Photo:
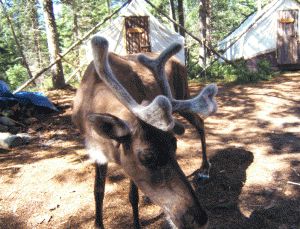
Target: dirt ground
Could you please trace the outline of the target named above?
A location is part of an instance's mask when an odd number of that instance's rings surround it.
[[[215,115],[205,119],[206,127],[208,155],[212,164],[211,181],[206,183],[191,179],[198,196],[208,212],[210,219],[210,228],[246,229],[253,228],[300,228],[300,133],[300,74],[285,74],[270,81],[244,85],[219,85],[219,92],[217,98],[219,109]],[[59,109],[59,114],[47,118],[29,127],[27,132],[35,138],[28,145],[9,150],[0,149],[0,228],[93,228],[94,218],[94,199],[93,194],[94,172],[93,162],[89,160],[81,136],[71,122],[71,104],[75,92],[71,90],[49,92],[48,97]],[[129,180],[116,165],[110,163],[108,174],[104,204],[104,223],[107,228],[133,228],[130,204],[128,198]],[[200,153],[201,143],[196,131],[187,123],[180,119],[186,128],[185,135],[178,137],[178,161],[187,176],[199,168],[201,161]],[[157,206],[149,204],[142,200],[140,204],[140,217],[143,228],[151,229],[158,228],[169,228],[162,210]],[[190,87],[194,95],[205,86],[191,83]]]

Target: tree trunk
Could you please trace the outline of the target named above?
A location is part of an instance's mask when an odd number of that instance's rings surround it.
[[[78,41],[80,36],[80,32],[78,22],[78,10],[77,6],[74,1],[73,8],[74,24],[74,42]],[[77,47],[76,52],[75,50],[76,54],[76,58],[75,63],[77,66],[80,66],[80,47]],[[79,69],[78,74],[78,80],[82,79],[81,78],[81,72]]]
[[[179,23],[183,28],[184,26],[184,13],[183,4],[183,0],[178,0],[178,13]],[[185,36],[185,32],[181,27],[180,30],[180,36],[181,34],[184,38]]]
[[[40,37],[39,22],[39,18],[37,10],[37,0],[31,0],[27,2],[30,4],[30,10],[29,14],[30,16],[33,33],[33,38],[35,46],[34,48],[35,56],[36,64],[35,62],[36,69],[41,69],[42,67],[42,63],[40,47]]]
[[[170,0],[171,15],[171,16],[174,21],[178,21],[176,19],[176,14],[175,9],[174,0]],[[178,32],[178,27],[174,24],[173,23],[175,32]]]
[[[11,28],[13,36],[17,45],[24,64],[27,70],[28,74],[30,78],[34,78],[33,77],[31,72],[27,61],[22,48],[16,35],[14,29],[13,24],[12,24],[8,14],[7,15],[6,9],[4,3],[0,0],[0,2],[2,6],[2,10],[4,13]]]
[[[50,57],[50,62],[52,62],[57,58],[59,57],[59,52],[60,54],[58,35],[55,19],[53,11],[53,4],[52,0],[43,0],[43,8],[46,27],[47,39],[48,46]],[[54,66],[51,70],[53,87],[55,89],[60,89],[65,87],[65,83],[62,64],[61,60],[59,60]]]
[[[205,46],[206,42],[206,38],[207,22],[206,23],[207,17],[207,10],[206,12],[207,6],[207,1],[209,0],[199,0],[199,25],[200,39],[202,40],[202,44],[200,44],[199,53],[200,56],[199,63],[200,66],[205,67],[206,63],[206,52],[205,54],[206,49]]]
[[[108,12],[110,16],[111,13],[111,2],[110,1],[112,0],[107,0]],[[112,18],[110,18],[110,22],[112,22]]]
[[[128,1],[126,1],[123,5],[113,12],[112,14],[105,18],[100,22],[92,28],[82,37],[76,42],[73,44],[66,50],[61,55],[62,58],[72,51],[72,50],[80,44],[85,40],[101,26],[106,23],[109,19],[115,15],[120,12],[120,10],[124,8],[128,3]],[[36,73],[34,77],[23,84],[17,89],[12,93],[15,94],[19,92],[30,85],[31,83],[45,72],[48,70],[58,62],[62,59],[57,58],[55,61],[51,62],[48,66]],[[225,58],[223,57],[222,57],[220,58]],[[146,1],[148,0],[144,0]]]
[[[210,0],[207,0],[207,9],[206,13],[207,11],[206,18],[206,40],[209,47],[213,46],[212,45],[212,32],[211,34],[212,26],[212,14],[211,10],[212,8],[212,4]],[[209,59],[211,55],[211,51],[207,49],[207,55]]]

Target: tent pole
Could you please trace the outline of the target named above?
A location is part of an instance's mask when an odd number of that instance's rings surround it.
[[[87,62],[87,58],[80,66],[75,69],[75,71],[73,71],[66,81],[67,84],[74,76],[75,76],[77,72],[79,72],[86,63]]]
[[[17,93],[22,90],[28,86],[36,79],[49,69],[65,56],[67,54],[76,47],[80,44],[92,34],[97,28],[101,26],[108,20],[113,16],[119,12],[122,8],[130,2],[130,0],[126,1],[121,7],[107,17],[101,22],[100,22],[90,30],[81,38],[77,41],[62,54],[54,61],[51,63],[46,67],[37,73],[36,73],[34,77],[24,83],[17,89],[13,92],[13,94]]]
[[[149,0],[145,0],[147,3],[161,14],[166,17],[166,18],[172,22],[177,26],[183,30],[190,36],[198,42],[202,44],[202,41],[191,33],[189,32],[182,26],[172,19],[158,8],[152,4]],[[204,43],[204,46],[211,51],[220,58],[224,60],[227,63],[233,66],[234,68],[238,69],[238,67],[234,62],[227,59],[227,58],[217,51],[212,47],[211,46]]]
[[[233,46],[238,40],[252,28],[268,11],[269,13],[269,11],[279,0],[276,1],[275,0],[273,6],[268,9],[267,11],[262,14],[251,24],[250,25],[243,33],[239,36],[224,50],[223,51],[225,52]],[[239,28],[238,26],[236,29]],[[242,24],[241,22],[240,26]]]
[[[206,50],[207,50],[205,46],[206,43],[206,40],[203,41],[204,45],[205,48],[204,49],[204,64],[205,76],[205,80],[207,75],[206,74],[207,72],[206,71],[207,67],[206,69],[207,64],[205,63],[207,63],[207,59]]]

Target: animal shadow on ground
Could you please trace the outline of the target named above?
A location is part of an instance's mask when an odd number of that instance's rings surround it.
[[[197,179],[197,175],[191,178],[191,182],[195,188],[196,194],[204,207],[206,208],[210,221],[209,229],[214,228],[220,228],[221,224],[223,229],[243,229],[282,228],[299,228],[300,222],[300,218],[299,211],[294,211],[300,207],[294,206],[300,201],[282,200],[276,199],[276,205],[253,211],[248,219],[240,210],[238,206],[239,198],[242,192],[242,189],[246,181],[246,170],[252,163],[254,159],[253,153],[239,148],[227,148],[216,152],[210,160],[212,166],[210,172],[210,179],[204,183],[202,180]]]
[[[210,158],[211,167],[209,180],[205,182],[197,179],[197,175],[192,178],[191,182],[195,189],[197,195],[202,204],[206,209],[209,216],[210,222],[209,228],[220,228],[217,226],[222,225],[222,228],[259,228],[259,225],[255,226],[250,224],[250,219],[243,215],[238,208],[238,199],[246,180],[246,169],[250,166],[254,159],[253,153],[240,148],[227,148],[216,152],[213,157]]]
[[[228,148],[226,149],[217,151],[214,156],[210,158],[211,167],[210,174],[210,180],[204,183],[200,181],[195,177],[192,181],[194,187],[198,196],[203,202],[204,206],[210,208],[214,208],[220,205],[225,206],[232,208],[233,205],[237,205],[239,196],[246,180],[246,169],[250,166],[253,161],[254,157],[252,152],[241,149],[235,148]],[[228,203],[231,206],[227,206]]]

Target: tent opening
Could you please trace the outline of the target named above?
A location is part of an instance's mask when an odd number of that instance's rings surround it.
[[[128,54],[136,53],[140,53],[151,52],[150,38],[149,27],[149,16],[130,16],[125,18],[126,40],[126,49]]]

